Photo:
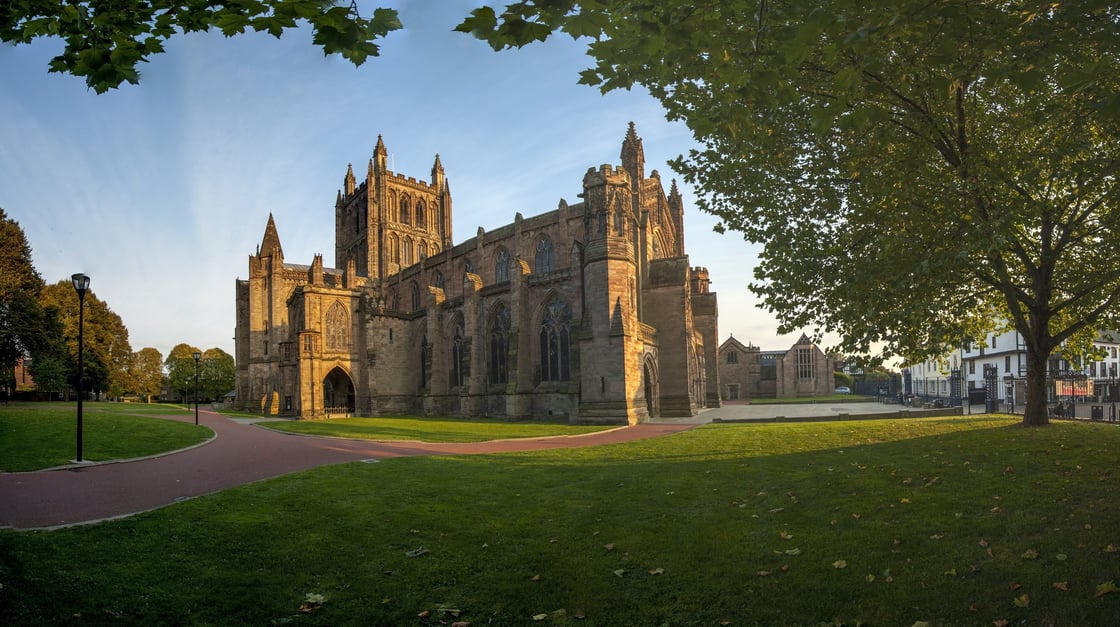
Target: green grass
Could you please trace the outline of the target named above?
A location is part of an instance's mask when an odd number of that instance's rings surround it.
[[[0,623],[439,625],[457,620],[477,625],[789,625],[793,624],[990,625],[1003,619],[1014,625],[1107,625],[1120,615],[1120,592],[1097,595],[1099,585],[1120,581],[1120,505],[1117,457],[1120,429],[1078,422],[1024,430],[1013,417],[972,416],[930,419],[752,425],[708,425],[670,437],[602,447],[484,456],[415,457],[328,467],[265,481],[118,521],[49,532],[0,532]]]
[[[183,414],[183,410],[170,406],[92,402],[84,402],[83,407],[83,458],[88,461],[102,461],[140,457],[193,446],[212,437],[213,433],[209,428],[177,421],[158,419],[150,416]],[[0,471],[9,472],[34,470],[64,465],[76,458],[76,403],[12,403],[0,406]]]
[[[317,421],[285,421],[263,422],[261,426],[290,433],[372,440],[418,440],[430,442],[476,442],[500,439],[527,438],[560,435],[574,435],[605,430],[613,427],[578,425],[554,422],[517,422],[489,419],[475,419],[469,420],[441,418],[409,417],[382,417],[378,418],[354,418]]]

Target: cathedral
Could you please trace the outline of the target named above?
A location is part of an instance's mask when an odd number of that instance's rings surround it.
[[[236,400],[242,409],[305,419],[408,414],[518,419],[551,418],[577,423],[635,424],[656,417],[688,416],[720,403],[716,293],[710,292],[707,268],[691,266],[684,250],[683,203],[674,181],[667,195],[656,169],[646,174],[642,142],[631,123],[622,143],[620,165],[591,168],[584,174],[579,202],[526,218],[517,213],[512,223],[456,244],[452,238],[452,201],[449,183],[437,154],[427,182],[388,170],[388,153],[380,135],[362,180],[348,167],[335,203],[334,268],[326,267],[320,254],[306,266],[286,261],[277,224],[270,214],[259,249],[249,257],[248,278],[236,280]]]

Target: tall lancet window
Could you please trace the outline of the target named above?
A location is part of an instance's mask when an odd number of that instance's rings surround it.
[[[349,317],[345,307],[339,302],[335,302],[329,309],[326,317],[325,340],[327,351],[346,351],[350,349]]]
[[[564,302],[557,300],[553,300],[546,309],[539,331],[540,351],[540,365],[541,381],[568,381],[570,377],[570,325],[572,316],[570,307]]]

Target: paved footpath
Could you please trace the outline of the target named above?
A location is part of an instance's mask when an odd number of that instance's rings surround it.
[[[0,473],[0,528],[32,529],[62,527],[131,515],[251,482],[324,465],[361,460],[420,455],[480,454],[591,446],[649,438],[684,431],[695,424],[644,424],[583,435],[490,441],[475,443],[429,443],[410,441],[367,441],[290,435],[239,422],[214,412],[200,411],[200,423],[214,430],[216,437],[205,444],[170,454],[130,461],[77,465],[29,473]],[[165,418],[193,422],[193,415],[178,415]]]

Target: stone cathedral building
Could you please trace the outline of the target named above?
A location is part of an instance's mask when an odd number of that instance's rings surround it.
[[[419,414],[509,418],[564,417],[573,422],[638,423],[655,416],[688,416],[719,403],[717,305],[705,267],[692,267],[684,250],[683,205],[674,181],[667,195],[656,170],[646,174],[642,142],[631,123],[622,144],[621,165],[590,168],[584,176],[578,205],[560,200],[557,209],[525,219],[519,212],[512,223],[456,244],[452,240],[452,201],[449,183],[437,154],[428,182],[389,171],[386,149],[380,135],[362,180],[348,167],[335,203],[334,269],[318,254],[306,266],[286,261],[277,225],[270,214],[260,247],[249,259],[249,278],[236,281],[236,326],[237,400],[244,409],[305,418],[351,415]]]

